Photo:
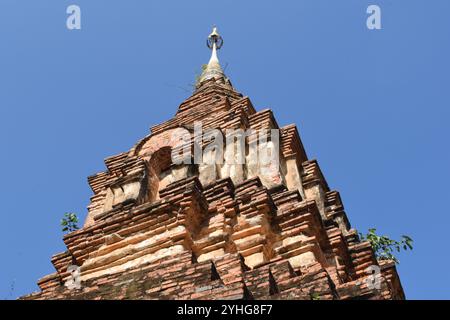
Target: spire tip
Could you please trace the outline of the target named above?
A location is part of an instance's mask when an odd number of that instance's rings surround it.
[[[214,24],[211,34],[208,36],[207,43],[208,48],[213,49],[214,45],[216,46],[216,49],[220,49],[222,47],[223,43],[223,39],[220,35],[217,30],[217,28]]]

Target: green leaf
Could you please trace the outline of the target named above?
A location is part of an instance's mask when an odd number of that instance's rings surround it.
[[[386,235],[378,236],[375,228],[369,228],[366,235],[359,233],[360,241],[368,241],[371,245],[373,249],[376,258],[380,260],[392,260],[398,264],[399,260],[394,256],[393,252],[400,252],[403,248],[406,252],[408,248],[412,251],[412,247],[411,243],[414,241],[408,236],[402,235],[401,241],[398,241],[391,239]]]
[[[63,227],[62,230],[64,232],[70,232],[74,231],[78,229],[78,224],[77,226],[78,221],[78,218],[76,214],[74,213],[66,212],[63,219],[61,219],[61,226]]]

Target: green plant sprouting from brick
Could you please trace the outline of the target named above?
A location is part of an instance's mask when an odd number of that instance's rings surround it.
[[[313,292],[310,296],[312,301],[313,300],[321,300],[320,294],[316,292],[314,294]]]
[[[359,233],[361,241],[368,241],[371,245],[374,251],[375,255],[378,260],[391,260],[398,264],[400,262],[394,253],[399,253],[402,249],[406,251],[413,249],[412,244],[413,240],[407,235],[402,235],[401,240],[399,241],[393,240],[386,236],[380,236],[376,234],[376,228],[372,228],[368,230],[366,235]]]
[[[78,224],[78,218],[76,214],[74,213],[65,213],[63,218],[61,219],[61,223],[60,223],[62,228],[62,232],[71,232],[76,230],[79,229]]]

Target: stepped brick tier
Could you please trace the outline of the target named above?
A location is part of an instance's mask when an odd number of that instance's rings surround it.
[[[84,227],[64,236],[67,252],[54,255],[51,261],[57,271],[37,281],[41,291],[27,295],[22,299],[404,299],[403,290],[393,261],[377,261],[370,243],[360,241],[356,231],[351,229],[339,193],[330,189],[316,160],[308,160],[295,124],[280,128],[270,110],[256,111],[249,98],[238,93],[224,75],[215,59],[216,39],[212,33],[213,55],[193,95],[181,104],[176,114],[171,120],[151,128],[151,134],[139,141],[130,151],[105,159],[107,170],[87,178],[93,192]],[[171,152],[176,146],[173,132],[181,127],[191,132],[196,121],[202,121],[203,129],[214,128],[226,135],[226,129],[279,130],[280,161],[277,167],[264,168],[263,164],[253,161],[238,165],[226,156],[228,148],[236,148],[237,141],[226,145],[223,163],[177,164],[172,161]],[[73,277],[69,266],[79,266],[80,287],[74,288],[66,285]],[[371,286],[374,277],[366,269],[371,266],[379,266],[378,286]],[[269,140],[258,148],[274,148],[273,141]],[[208,143],[201,139],[201,149],[206,150]]]

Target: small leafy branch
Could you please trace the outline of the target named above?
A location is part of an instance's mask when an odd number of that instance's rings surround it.
[[[412,244],[413,240],[407,235],[402,235],[401,240],[399,241],[393,240],[386,236],[380,236],[376,234],[376,229],[371,227],[366,235],[359,233],[360,239],[363,241],[368,241],[372,245],[375,255],[378,260],[393,260],[397,265],[401,262],[395,257],[394,253],[399,253],[402,249],[406,251],[413,249]]]
[[[62,228],[62,232],[71,232],[76,230],[79,229],[78,224],[78,218],[76,214],[74,213],[65,213],[63,218],[61,219],[61,223],[60,223]]]
[[[321,300],[320,294],[316,292],[311,294],[310,295],[311,300]]]

